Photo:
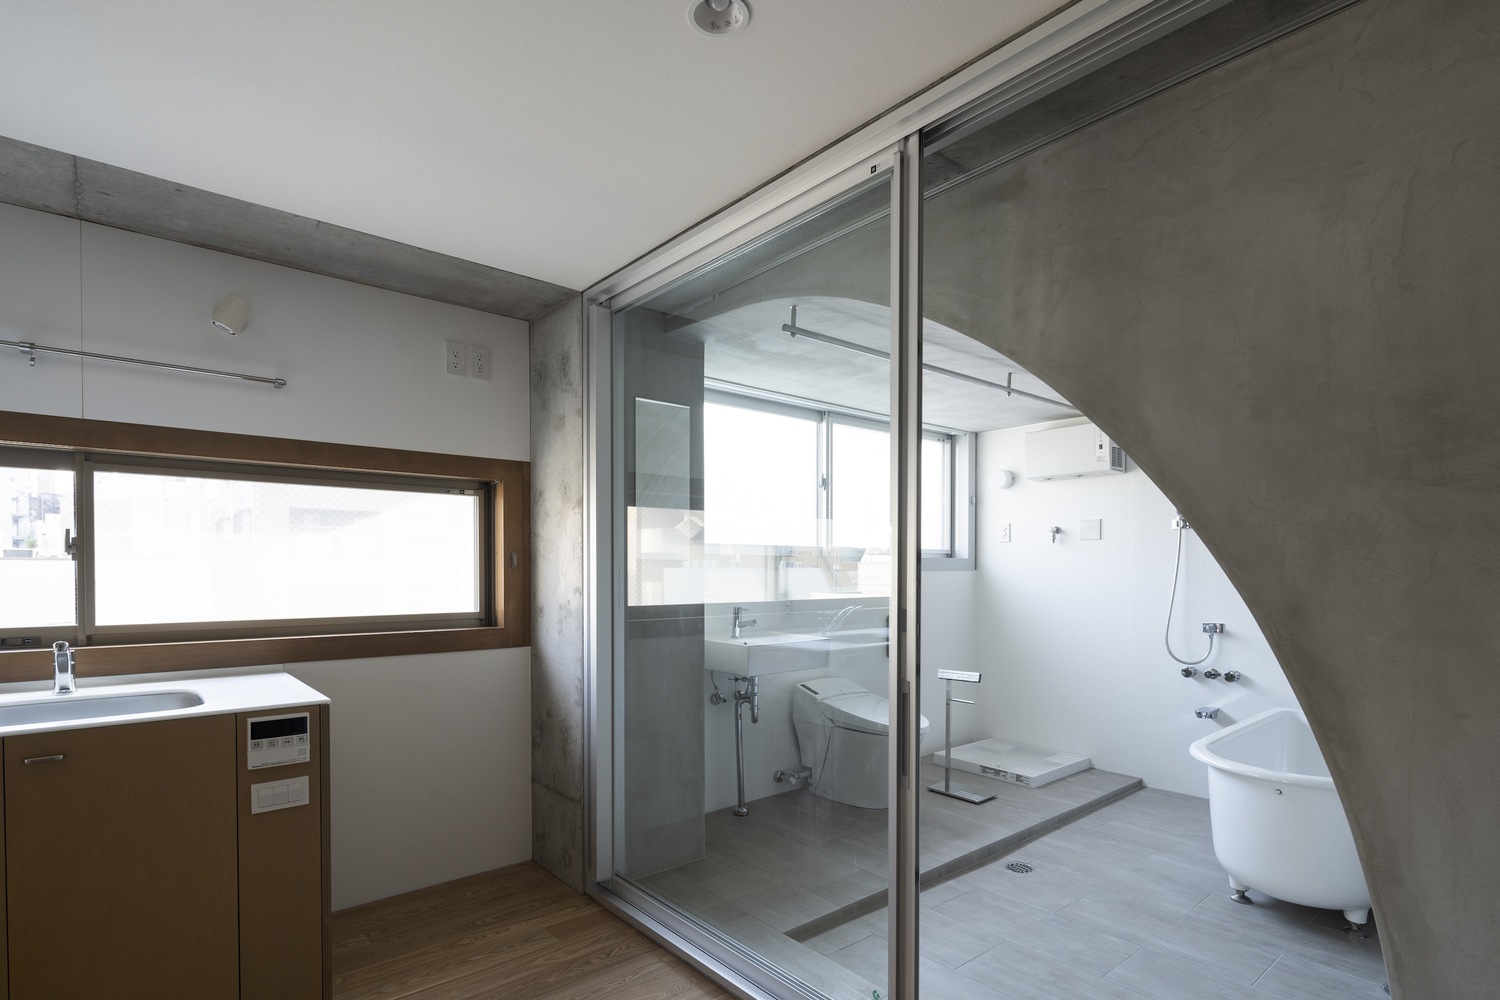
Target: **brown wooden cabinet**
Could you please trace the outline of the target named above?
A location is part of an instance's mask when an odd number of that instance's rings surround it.
[[[5,737],[3,745],[3,901],[0,912],[0,1000],[173,1000],[280,1000],[315,1000],[328,994],[326,811],[324,790],[326,705],[310,707],[314,752],[308,764],[245,770],[245,716],[223,715]],[[275,812],[251,813],[250,798],[255,782],[281,781],[308,776],[309,805]]]
[[[11,995],[16,1000],[66,1000],[76,998],[232,997],[238,995],[235,721],[231,715],[9,737],[5,740],[6,864]]]

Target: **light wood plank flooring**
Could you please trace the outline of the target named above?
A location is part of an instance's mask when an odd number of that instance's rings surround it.
[[[534,864],[528,862],[333,914],[335,1000],[411,998],[415,1000],[460,1000],[503,997],[509,1000],[580,1000],[609,997],[613,1000],[729,1000],[727,993],[588,898],[577,893]]]

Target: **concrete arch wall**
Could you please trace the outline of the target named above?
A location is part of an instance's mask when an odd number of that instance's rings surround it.
[[[925,313],[998,348],[1055,387],[1112,435],[1192,521],[1256,616],[1315,728],[1343,794],[1370,881],[1397,997],[1489,997],[1500,970],[1490,931],[1500,920],[1500,869],[1493,846],[1500,823],[1500,773],[1492,754],[1500,719],[1500,517],[1500,336],[1500,241],[1500,125],[1492,99],[1500,70],[1500,9],[1479,0],[1371,0],[928,203]]]

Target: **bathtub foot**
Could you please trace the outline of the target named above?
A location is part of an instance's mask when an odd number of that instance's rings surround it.
[[[1252,905],[1254,901],[1249,897],[1244,889],[1236,889],[1230,897],[1232,901],[1243,904]]]
[[[1352,935],[1362,938],[1368,938],[1368,931],[1367,922],[1369,918],[1369,908],[1359,908],[1355,909],[1347,909],[1342,912],[1349,923],[1346,932]]]

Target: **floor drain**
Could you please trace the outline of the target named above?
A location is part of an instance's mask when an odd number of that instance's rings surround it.
[[[1026,863],[1017,861],[1009,863],[1005,866],[1008,870],[1017,873],[1029,873],[1034,870],[1033,866]]]

